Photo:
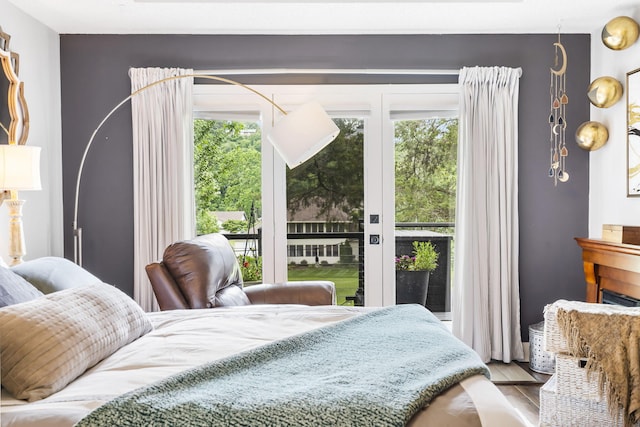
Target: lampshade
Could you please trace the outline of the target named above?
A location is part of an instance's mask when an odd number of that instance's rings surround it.
[[[11,145],[4,144],[0,146],[0,190],[12,190],[16,191],[31,190],[41,190],[40,169],[40,147],[10,144]]]
[[[289,113],[277,123],[267,137],[291,169],[303,163],[320,151],[337,137],[339,129],[320,105],[316,102],[310,102]]]

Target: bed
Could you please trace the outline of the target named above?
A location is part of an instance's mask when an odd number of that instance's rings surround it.
[[[382,312],[387,309],[339,306],[265,305],[252,305],[211,309],[176,310],[144,314],[131,299],[110,285],[94,284],[89,286],[60,291],[25,302],[11,305],[0,309],[0,332],[3,367],[3,382],[0,418],[2,426],[72,426],[106,403],[150,384],[157,384],[204,364],[218,363],[293,339],[340,326]],[[74,341],[83,342],[82,333],[88,334],[84,341],[109,341],[100,336],[109,325],[123,330],[118,342],[107,345],[106,355],[97,354],[98,363],[86,362],[89,366],[76,366],[85,363],[85,356],[69,363],[82,373],[68,382],[53,388],[47,397],[40,398],[36,389],[33,401],[17,398],[5,388],[6,364],[34,364],[23,358],[12,362],[8,341],[39,333],[29,320],[40,316],[47,325],[48,333],[57,328],[56,313],[47,312],[38,302],[44,299],[58,301],[57,310],[66,312],[63,318],[74,317],[75,310],[93,312],[96,306],[108,314],[93,326],[83,319],[79,332],[73,329],[58,343],[72,352],[69,347],[82,345]],[[406,424],[410,426],[517,426],[526,425],[498,389],[482,373],[466,378],[445,390],[414,414]],[[63,371],[53,366],[66,356],[66,352],[61,356],[52,357],[50,370]],[[350,384],[348,365],[341,374],[343,384]],[[206,425],[238,425],[220,420],[212,420]],[[18,337],[8,335],[7,329],[12,329],[23,328]],[[114,313],[109,313],[112,308],[105,308],[111,300]],[[305,425],[323,425],[312,421]],[[88,299],[88,308],[81,308]],[[306,424],[294,422],[288,425]]]

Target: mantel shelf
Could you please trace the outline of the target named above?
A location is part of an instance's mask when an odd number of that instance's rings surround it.
[[[576,238],[577,243],[583,250],[582,256],[586,283],[586,302],[602,302],[602,291],[606,290],[634,298],[640,299],[640,246],[636,245],[622,244],[598,239]]]

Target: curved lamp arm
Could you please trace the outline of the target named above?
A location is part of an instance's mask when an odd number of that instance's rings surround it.
[[[319,104],[314,102],[303,105],[295,111],[288,113],[271,99],[262,93],[242,83],[229,79],[217,76],[204,74],[185,74],[167,77],[149,84],[133,92],[117,104],[102,120],[92,134],[84,150],[78,171],[75,190],[73,227],[74,247],[74,262],[82,267],[82,229],[78,227],[78,209],[80,184],[86,157],[97,133],[108,119],[123,105],[135,96],[148,89],[165,82],[186,78],[200,78],[223,82],[241,87],[259,96],[280,111],[285,117],[275,124],[267,138],[280,154],[290,168],[294,168],[310,158],[335,139],[339,133],[338,128]]]

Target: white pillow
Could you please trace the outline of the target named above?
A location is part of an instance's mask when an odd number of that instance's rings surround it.
[[[111,285],[100,283],[85,287],[69,289],[49,294],[31,301],[0,308],[0,366],[2,386],[17,398],[32,401],[44,398],[60,390],[91,367],[120,348],[152,330],[152,326],[145,313],[130,297]]]

